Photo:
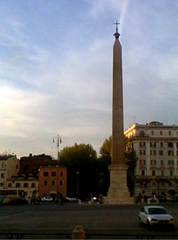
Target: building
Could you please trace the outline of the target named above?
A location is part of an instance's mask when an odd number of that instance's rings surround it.
[[[37,178],[34,178],[32,174],[29,174],[28,176],[25,174],[20,175],[22,176],[12,176],[11,178],[7,179],[7,189],[12,190],[24,190],[25,192],[25,197],[27,198],[31,198],[34,191],[38,192],[38,186],[39,182]]]
[[[17,155],[3,155],[1,156],[0,157],[0,189],[4,189],[7,188],[7,179],[9,179],[14,175],[16,175],[19,171],[19,161],[16,156]]]
[[[136,123],[129,127],[124,133],[132,142],[132,146],[135,150],[138,158],[137,165],[135,171],[135,191],[134,189],[136,195],[140,193],[144,196],[157,195],[174,195],[178,194],[178,125],[165,125],[160,122],[154,121],[149,123],[144,124],[140,124]]]
[[[67,191],[67,169],[65,166],[61,166],[55,165],[57,166],[52,166],[48,165],[50,166],[41,166],[39,169],[39,195],[40,197],[45,196],[51,196],[54,198],[59,193],[60,193],[64,196],[62,197],[66,197]]]
[[[26,157],[22,157],[20,160],[20,167],[19,176],[23,175],[21,174],[26,174],[28,176],[29,174],[33,174],[34,177],[38,177],[39,169],[40,166],[46,166],[50,165],[52,166],[56,166],[57,162],[56,160],[53,160],[51,156],[43,154],[39,155],[35,155],[29,154],[30,155]]]

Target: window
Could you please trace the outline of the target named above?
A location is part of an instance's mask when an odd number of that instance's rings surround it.
[[[173,156],[174,154],[173,150],[169,150],[168,153],[169,156]]]
[[[18,165],[16,165],[16,169],[18,169]]]
[[[3,169],[5,166],[4,162],[3,161],[1,165]]]
[[[52,180],[52,186],[55,186],[55,180]]]
[[[145,147],[146,143],[145,145],[145,142],[140,142],[140,147]]]
[[[151,165],[154,166],[156,165],[156,160],[151,160]]]
[[[172,132],[170,131],[168,131],[168,135],[171,136],[172,134]]]
[[[145,155],[145,150],[140,150],[140,155]]]
[[[144,131],[140,131],[140,136],[145,136],[145,132]]]
[[[44,184],[44,186],[47,186],[47,181],[45,179]]]
[[[174,166],[174,160],[168,160],[168,165],[170,165]]]
[[[156,147],[156,142],[150,142],[150,147]]]
[[[163,131],[160,131],[160,135],[163,135]]]
[[[156,150],[150,150],[150,155],[156,155]]]
[[[143,169],[141,172],[142,177],[143,176],[145,176],[145,171]]]
[[[171,169],[170,174],[170,176],[173,176],[173,171]]]
[[[16,185],[16,187],[20,187],[20,183],[16,183],[15,187]]]
[[[28,187],[28,183],[24,183],[24,187]]]
[[[33,188],[35,188],[35,183],[32,183],[31,186]]]
[[[60,174],[60,176],[63,176],[63,171],[61,171]]]
[[[161,160],[161,165],[164,165],[164,160]]]
[[[163,142],[160,142],[160,147],[163,147],[164,143],[163,145]]]
[[[144,160],[140,160],[140,165],[143,165],[141,166],[146,165],[146,161]]]
[[[159,150],[159,155],[163,156],[164,155],[164,151],[163,150]]]
[[[152,176],[155,176],[155,170],[152,170]]]
[[[63,181],[61,179],[60,181],[60,186],[64,185],[63,184]]]
[[[168,146],[169,148],[173,148],[173,142],[168,142]]]
[[[154,135],[154,131],[151,131],[151,135]]]
[[[51,174],[51,176],[56,176],[56,172],[54,170]]]
[[[164,177],[164,171],[161,171],[161,176]]]
[[[44,172],[44,176],[48,176],[48,172]]]
[[[172,186],[172,182],[169,182],[169,186],[171,187]]]
[[[4,178],[4,173],[1,173],[1,178]]]
[[[8,183],[8,187],[12,187],[12,184],[10,183]]]

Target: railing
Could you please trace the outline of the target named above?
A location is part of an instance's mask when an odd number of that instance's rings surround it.
[[[87,229],[83,230],[79,225],[79,231],[75,229],[40,229],[12,229],[0,230],[0,238],[13,239],[36,239],[40,237],[40,239],[45,239],[54,238],[58,237],[58,239],[78,239],[76,238],[83,239],[91,239],[95,238],[100,239],[107,238],[124,239],[122,238],[129,239],[164,239],[162,238],[171,239],[177,239],[178,237],[178,231],[176,230],[156,230],[138,229]],[[75,235],[78,234],[80,235]]]

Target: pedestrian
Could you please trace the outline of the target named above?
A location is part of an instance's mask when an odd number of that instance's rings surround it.
[[[59,203],[60,201],[60,193],[58,192],[56,196],[56,203]]]
[[[61,192],[60,195],[60,205],[63,205],[63,196]]]
[[[139,193],[138,198],[138,202],[141,203],[141,197],[142,199],[141,193]]]
[[[99,196],[99,203],[102,204],[103,202],[103,195],[101,193]]]

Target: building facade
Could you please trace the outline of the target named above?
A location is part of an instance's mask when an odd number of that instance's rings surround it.
[[[38,192],[38,188],[39,182],[37,178],[34,178],[32,174],[29,174],[27,177],[26,174],[22,174],[21,176],[14,176],[11,178],[7,179],[7,188],[5,189],[14,190],[24,190],[25,192],[25,197],[30,199],[31,198],[34,191]]]
[[[35,155],[29,154],[30,155],[26,157],[22,157],[20,160],[20,168],[19,175],[26,174],[28,176],[29,174],[33,174],[34,177],[38,177],[39,171],[40,166],[46,166],[50,165],[52,166],[56,166],[57,162],[57,160],[53,160],[51,156],[43,154],[39,155]]]
[[[161,195],[178,195],[178,125],[165,125],[160,122],[154,121],[149,123],[144,124],[140,124],[136,123],[129,127],[124,133],[130,140],[138,158],[137,165],[135,169],[135,175],[134,179],[135,183],[135,187],[134,191],[137,196],[140,192],[142,196]]]
[[[16,156],[17,155],[2,155],[4,156],[0,156],[0,189],[4,189],[7,188],[7,179],[11,178],[12,176],[17,174],[19,171],[19,161]]]
[[[61,193],[63,197],[66,197],[67,191],[67,169],[65,166],[61,166],[55,165],[57,166],[41,166],[39,169],[39,195],[40,197],[47,196],[52,196],[54,199],[58,193]]]

